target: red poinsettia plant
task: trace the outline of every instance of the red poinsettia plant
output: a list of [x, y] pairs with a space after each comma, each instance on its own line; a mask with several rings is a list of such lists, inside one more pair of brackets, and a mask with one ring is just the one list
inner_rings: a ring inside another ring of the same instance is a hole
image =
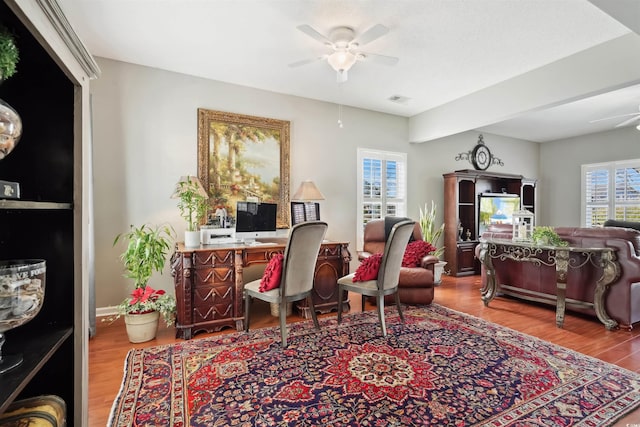
[[134, 289], [129, 296], [116, 307], [116, 314], [107, 320], [113, 321], [123, 315], [142, 314], [154, 311], [159, 312], [168, 326], [173, 325], [176, 309], [176, 302], [174, 296], [166, 294], [164, 290], [156, 290], [147, 284], [154, 272], [161, 273], [166, 261], [167, 254], [171, 246], [170, 243], [174, 235], [173, 229], [168, 226], [153, 226], [145, 224], [139, 227], [131, 226], [129, 232], [118, 235], [114, 241], [114, 246], [121, 238], [128, 241], [126, 250], [120, 255], [124, 264], [125, 272], [124, 276], [134, 281]]
[[131, 293], [131, 296], [118, 305], [116, 318], [125, 314], [142, 314], [154, 311], [159, 312], [168, 326], [172, 325], [174, 321], [176, 308], [176, 299], [169, 295], [163, 290], [156, 290], [148, 285], [147, 286], [134, 289]]

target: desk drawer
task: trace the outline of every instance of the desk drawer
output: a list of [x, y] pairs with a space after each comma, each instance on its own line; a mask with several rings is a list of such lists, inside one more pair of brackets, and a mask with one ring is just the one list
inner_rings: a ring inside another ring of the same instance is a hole
[[234, 264], [235, 250], [213, 250], [211, 251], [198, 251], [194, 252], [192, 257], [193, 261], [193, 268], [198, 269], [226, 266], [233, 267]]
[[198, 323], [224, 319], [229, 319], [233, 317], [233, 304], [234, 284], [223, 284], [212, 286], [196, 286], [193, 291], [193, 323], [198, 324]]

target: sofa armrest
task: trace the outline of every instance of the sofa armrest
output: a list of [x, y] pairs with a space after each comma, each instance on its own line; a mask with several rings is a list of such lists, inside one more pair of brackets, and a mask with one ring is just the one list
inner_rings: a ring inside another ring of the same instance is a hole
[[361, 261], [367, 258], [372, 255], [370, 252], [364, 251], [358, 251], [358, 260]]
[[427, 255], [421, 259], [420, 267], [434, 271], [432, 270], [434, 269], [433, 265], [440, 261], [439, 258], [433, 255]]

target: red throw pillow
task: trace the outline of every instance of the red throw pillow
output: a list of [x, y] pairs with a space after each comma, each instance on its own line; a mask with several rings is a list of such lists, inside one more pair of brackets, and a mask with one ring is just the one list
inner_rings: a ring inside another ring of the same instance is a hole
[[428, 242], [420, 240], [415, 241], [411, 242], [407, 245], [403, 258], [402, 265], [404, 267], [415, 267], [419, 266], [421, 261], [423, 257], [435, 251], [437, 249]]
[[354, 282], [363, 281], [373, 280], [377, 279], [378, 273], [380, 266], [381, 262], [382, 254], [373, 254], [363, 260], [355, 272], [353, 280]]
[[278, 288], [280, 285], [282, 273], [283, 254], [274, 254], [270, 260], [265, 270], [260, 283], [259, 292], [266, 292], [273, 289]]

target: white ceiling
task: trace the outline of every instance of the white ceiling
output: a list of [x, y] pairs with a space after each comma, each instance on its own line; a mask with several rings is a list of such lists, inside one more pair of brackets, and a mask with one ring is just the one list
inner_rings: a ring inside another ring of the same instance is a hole
[[[409, 117], [414, 116], [553, 63], [577, 53], [633, 32], [616, 19], [628, 22], [630, 9], [640, 19], [640, 0], [616, 0], [631, 8], [617, 15], [606, 13], [594, 5], [601, 0], [237, 0], [57, 0], [92, 55], [261, 89]], [[571, 98], [571, 104], [559, 101], [551, 108], [527, 113], [477, 130], [535, 141], [545, 141], [610, 129], [621, 120], [588, 123], [594, 119], [639, 111], [640, 89], [630, 83], [625, 87], [593, 98], [588, 90], [582, 99]], [[337, 26], [351, 26], [358, 36], [377, 23], [389, 28], [388, 34], [362, 47], [366, 51], [400, 58], [396, 65], [389, 66], [369, 61], [358, 62], [350, 69], [347, 83], [337, 84], [335, 73], [326, 62], [321, 60], [296, 68], [288, 67], [290, 63], [323, 55], [327, 48], [295, 27], [306, 23], [324, 35]], [[408, 97], [408, 102], [396, 103], [388, 99], [393, 96]]]

